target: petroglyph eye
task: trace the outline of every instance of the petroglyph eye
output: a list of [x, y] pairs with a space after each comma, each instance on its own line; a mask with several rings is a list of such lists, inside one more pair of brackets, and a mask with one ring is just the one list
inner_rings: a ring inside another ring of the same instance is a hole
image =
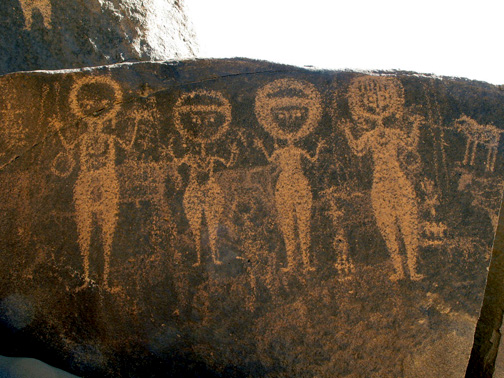
[[279, 128], [284, 132], [293, 133], [298, 132], [302, 128], [306, 121], [308, 117], [309, 109], [305, 107], [303, 108], [288, 106], [284, 107], [272, 108], [272, 115], [273, 119]]
[[199, 126], [202, 123], [201, 120], [199, 116], [195, 114], [192, 114], [191, 117], [191, 122], [194, 124]]

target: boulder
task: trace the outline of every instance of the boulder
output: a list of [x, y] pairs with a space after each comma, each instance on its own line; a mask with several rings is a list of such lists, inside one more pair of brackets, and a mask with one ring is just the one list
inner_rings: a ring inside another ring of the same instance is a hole
[[0, 354], [36, 357], [79, 376], [142, 377], [164, 376], [287, 377], [462, 377], [466, 371], [480, 310], [503, 191], [504, 92], [487, 83], [402, 72], [346, 72], [318, 71], [257, 61], [233, 59], [124, 64], [93, 69], [9, 74], [0, 78], [0, 331]]
[[17, 71], [72, 68], [110, 64], [128, 61], [140, 61], [180, 59], [194, 58], [198, 46], [192, 28], [186, 17], [182, 0], [118, 0], [108, 1], [96, 0], [74, 1], [34, 0], [3, 0], [0, 4], [0, 50], [0, 74]]

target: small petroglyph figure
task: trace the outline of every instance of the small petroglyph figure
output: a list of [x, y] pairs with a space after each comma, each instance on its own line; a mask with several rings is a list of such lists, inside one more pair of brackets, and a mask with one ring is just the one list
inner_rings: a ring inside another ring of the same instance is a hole
[[497, 155], [497, 149], [503, 131], [492, 125], [479, 125], [476, 121], [465, 115], [464, 115], [455, 121], [455, 127], [467, 137], [466, 148], [463, 163], [465, 165], [474, 165], [477, 148], [479, 144], [483, 145], [488, 151], [486, 162], [486, 171], [493, 172]]
[[21, 9], [22, 9], [25, 20], [25, 29], [31, 29], [33, 21], [32, 17], [35, 10], [39, 11], [43, 19], [44, 26], [49, 29], [51, 27], [50, 23], [52, 18], [52, 8], [50, 0], [20, 0]]
[[396, 272], [389, 278], [394, 281], [405, 277], [402, 257], [400, 253], [400, 237], [403, 241], [406, 251], [406, 260], [411, 280], [419, 280], [425, 277], [417, 272], [417, 259], [419, 243], [418, 210], [416, 195], [413, 186], [400, 166], [399, 151], [416, 150], [419, 134], [418, 125], [420, 121], [417, 117], [410, 117], [413, 124], [410, 132], [406, 132], [402, 126], [404, 118], [404, 94], [402, 85], [396, 78], [379, 76], [363, 76], [353, 80], [349, 90], [348, 99], [352, 117], [355, 122], [355, 130], [362, 136], [355, 138], [352, 131], [352, 126], [349, 122], [343, 126], [349, 145], [356, 155], [362, 156], [368, 152], [372, 154], [374, 168], [371, 195], [372, 206], [378, 227], [390, 253]]
[[259, 122], [270, 135], [277, 140], [287, 141], [287, 146], [281, 148], [276, 145], [275, 150], [270, 155], [261, 141], [255, 140], [256, 146], [262, 150], [269, 162], [278, 165], [280, 173], [276, 184], [275, 203], [278, 214], [278, 219], [285, 244], [287, 259], [287, 265], [284, 270], [288, 271], [293, 269], [296, 247], [299, 240], [300, 247], [305, 270], [313, 270], [310, 261], [311, 229], [312, 191], [308, 180], [304, 175], [301, 162], [303, 157], [313, 163], [317, 160], [323, 144], [319, 143], [314, 157], [310, 156], [306, 151], [296, 146], [296, 142], [310, 134], [320, 121], [322, 112], [320, 95], [313, 85], [307, 82], [290, 79], [279, 79], [262, 87], [257, 94], [255, 104], [256, 115]]
[[338, 274], [338, 280], [344, 280], [351, 279], [356, 270], [352, 257], [350, 255], [350, 247], [345, 230], [345, 223], [351, 219], [347, 211], [345, 211], [341, 205], [341, 201], [348, 202], [353, 202], [354, 198], [363, 196], [358, 192], [349, 192], [348, 187], [334, 186], [319, 193], [325, 200], [327, 204], [327, 208], [326, 213], [332, 222], [332, 226], [335, 231], [332, 243], [333, 249], [336, 254], [336, 261], [334, 265]]
[[420, 184], [426, 196], [424, 201], [424, 205], [428, 210], [428, 219], [424, 221], [422, 228], [423, 228], [423, 244], [432, 246], [441, 245], [445, 242], [445, 239], [448, 229], [444, 223], [437, 220], [437, 212], [436, 208], [441, 204], [439, 199], [440, 193], [436, 188], [433, 181], [426, 179]]
[[182, 158], [173, 158], [174, 163], [178, 166], [185, 164], [190, 167], [189, 182], [184, 194], [183, 202], [185, 214], [190, 226], [195, 242], [197, 254], [197, 260], [194, 266], [199, 266], [201, 262], [201, 243], [202, 221], [204, 215], [208, 227], [209, 241], [213, 262], [217, 264], [221, 264], [218, 253], [217, 246], [218, 232], [220, 219], [225, 207], [225, 200], [224, 195], [215, 177], [214, 172], [216, 164], [220, 163], [227, 167], [233, 166], [237, 156], [237, 148], [235, 143], [231, 148], [231, 155], [228, 160], [207, 153], [208, 144], [218, 139], [228, 130], [231, 120], [231, 107], [227, 99], [220, 92], [203, 90], [198, 90], [181, 95], [174, 108], [174, 121], [177, 129], [185, 140], [194, 148]]
[[[119, 138], [112, 134], [115, 130], [116, 117], [122, 100], [122, 91], [118, 83], [107, 77], [84, 77], [75, 82], [69, 96], [70, 107], [75, 116], [79, 117], [87, 127], [86, 131], [72, 143], [63, 136], [61, 125], [57, 126], [61, 141], [68, 152], [78, 144], [79, 161], [80, 165], [76, 182], [74, 188], [74, 200], [79, 246], [83, 259], [85, 287], [90, 284], [90, 275], [89, 258], [94, 218], [101, 229], [101, 240], [103, 247], [104, 260], [103, 283], [105, 289], [109, 290], [108, 281], [110, 259], [114, 235], [118, 220], [119, 204], [119, 182], [116, 170], [116, 144], [126, 149], [131, 149], [134, 142], [136, 131], [136, 126], [132, 133], [130, 142], [126, 143]], [[53, 172], [58, 174], [58, 167], [65, 167], [59, 172], [59, 176], [68, 176], [75, 165], [74, 163], [60, 164], [56, 161], [53, 167]], [[59, 154], [55, 160], [61, 159]]]

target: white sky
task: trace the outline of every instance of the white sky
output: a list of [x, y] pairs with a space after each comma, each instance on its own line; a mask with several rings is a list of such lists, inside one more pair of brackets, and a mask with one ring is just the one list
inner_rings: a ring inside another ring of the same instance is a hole
[[504, 85], [504, 0], [426, 0], [422, 1], [394, 0], [185, 0], [185, 7], [196, 31], [200, 47], [200, 57], [226, 58], [239, 57], [261, 59], [300, 66], [311, 65], [318, 68], [337, 69], [400, 69], [440, 75], [465, 77]]

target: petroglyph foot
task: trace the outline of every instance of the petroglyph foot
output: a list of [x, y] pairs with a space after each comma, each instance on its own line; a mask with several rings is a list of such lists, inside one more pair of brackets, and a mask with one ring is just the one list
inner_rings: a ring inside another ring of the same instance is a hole
[[80, 286], [74, 291], [78, 292], [85, 289], [89, 287], [91, 283], [91, 281], [87, 276], [84, 280], [84, 281], [83, 285]]
[[119, 293], [121, 291], [121, 287], [117, 286], [114, 286], [112, 287], [107, 284], [104, 284], [103, 287], [104, 290], [112, 294]]
[[413, 281], [419, 281], [425, 278], [425, 275], [414, 272], [410, 273], [410, 279]]
[[313, 268], [313, 266], [309, 264], [305, 264], [305, 271], [310, 272], [312, 272], [316, 270], [314, 266]]
[[402, 273], [396, 273], [392, 275], [389, 277], [390, 281], [394, 282], [398, 282], [397, 281], [405, 278], [404, 273], [400, 272]]
[[214, 259], [213, 261], [215, 265], [222, 265], [223, 264], [222, 261], [218, 260], [219, 259]]
[[195, 263], [191, 266], [195, 267], [199, 267], [201, 264], [201, 262], [199, 261]]

